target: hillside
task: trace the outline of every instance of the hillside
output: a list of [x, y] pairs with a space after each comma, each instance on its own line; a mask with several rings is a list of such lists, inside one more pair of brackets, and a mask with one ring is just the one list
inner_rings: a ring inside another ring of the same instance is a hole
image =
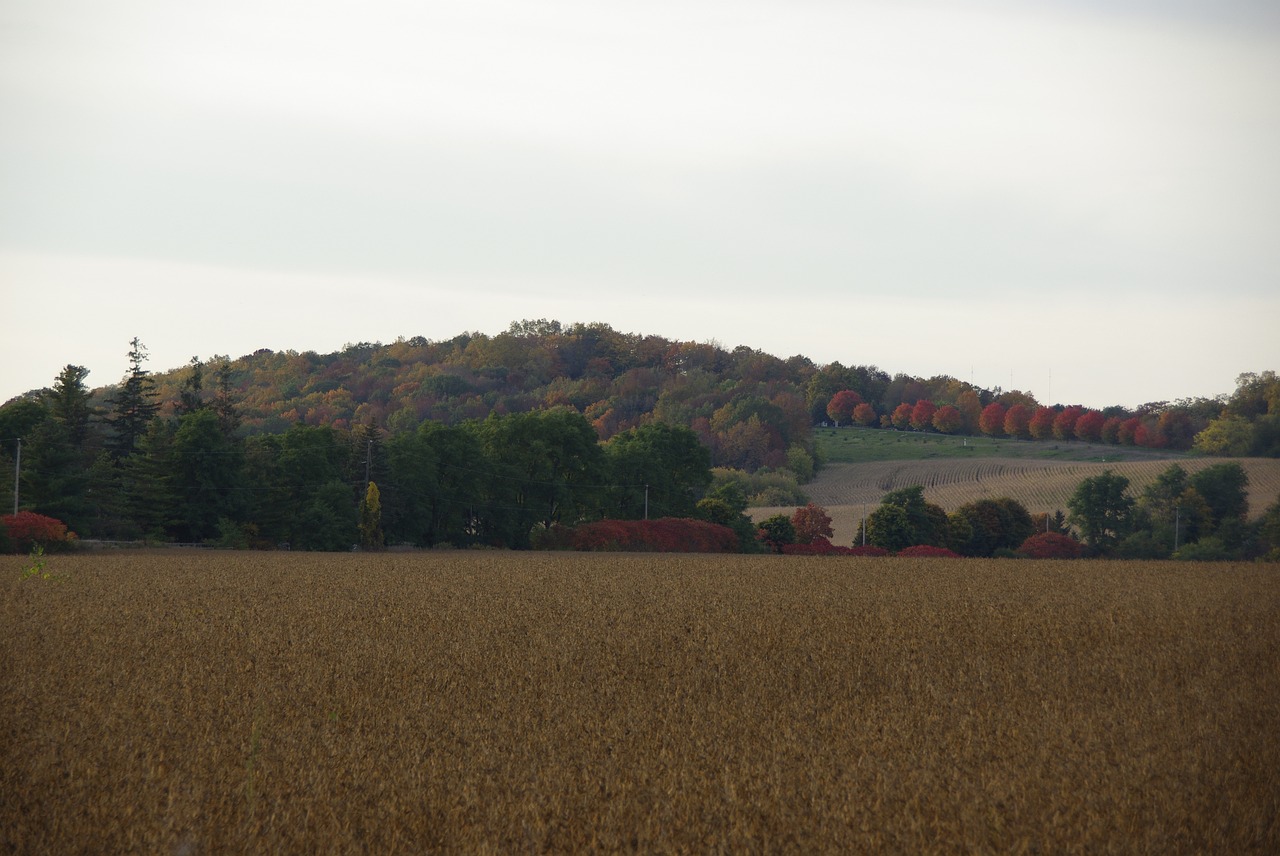
[[[918, 437], [1020, 437], [1024, 439], [1092, 439], [1113, 449], [1186, 450], [1204, 429], [1220, 423], [1211, 454], [1261, 456], [1280, 454], [1280, 385], [1273, 372], [1240, 376], [1235, 395], [1093, 411], [1040, 403], [1025, 391], [980, 388], [944, 374], [926, 378], [886, 372], [874, 365], [817, 364], [803, 355], [781, 358], [744, 345], [733, 347], [617, 331], [606, 325], [541, 320], [516, 322], [497, 336], [468, 331], [441, 342], [414, 336], [387, 344], [360, 342], [333, 353], [260, 350], [236, 359], [216, 355], [197, 365], [151, 373], [163, 416], [174, 416], [176, 405], [195, 379], [203, 383], [196, 397], [224, 396], [237, 407], [241, 429], [248, 434], [278, 434], [297, 424], [351, 429], [372, 423], [392, 434], [409, 431], [425, 420], [450, 425], [490, 415], [568, 406], [587, 417], [602, 440], [645, 422], [658, 421], [691, 428], [711, 450], [714, 465], [747, 469], [789, 467], [804, 479], [808, 465], [795, 455], [813, 452], [814, 426], [836, 423], [892, 429]], [[104, 414], [117, 386], [93, 390], [92, 403]]]
[[[1130, 479], [1130, 493], [1139, 493], [1170, 465], [1170, 460], [1087, 462], [1000, 458], [984, 458], [976, 460], [943, 459], [879, 461], [859, 464], [841, 463], [828, 464], [805, 489], [812, 501], [827, 508], [833, 519], [834, 544], [852, 544], [862, 518], [876, 508], [886, 491], [913, 485], [924, 485], [926, 498], [950, 512], [965, 503], [984, 498], [1010, 497], [1022, 502], [1031, 513], [1066, 511], [1067, 501], [1080, 481], [1109, 469]], [[1256, 518], [1280, 496], [1280, 459], [1194, 459], [1180, 459], [1176, 462], [1190, 473], [1224, 461], [1240, 462], [1249, 476], [1249, 503], [1251, 516]], [[760, 520], [777, 513], [790, 513], [793, 508], [751, 508], [752, 519]]]

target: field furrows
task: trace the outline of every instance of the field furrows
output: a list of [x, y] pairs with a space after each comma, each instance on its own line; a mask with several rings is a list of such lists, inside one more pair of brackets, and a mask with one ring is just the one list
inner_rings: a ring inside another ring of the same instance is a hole
[[1269, 569], [1246, 565], [518, 554], [472, 553], [410, 555], [175, 553], [53, 556], [47, 565], [62, 581], [20, 580], [22, 559], [0, 561], [0, 853], [409, 852], [1275, 852], [1280, 840], [1280, 670], [1280, 583]]
[[[982, 459], [974, 460], [940, 459], [827, 465], [804, 490], [814, 502], [827, 508], [833, 519], [833, 544], [852, 544], [864, 516], [874, 510], [887, 491], [914, 485], [924, 485], [926, 498], [950, 512], [963, 504], [985, 498], [1011, 497], [1023, 503], [1031, 513], [1067, 511], [1067, 501], [1081, 481], [1109, 469], [1130, 479], [1130, 494], [1137, 495], [1174, 461], [1160, 460], [1105, 463], [1010, 459]], [[1176, 461], [1191, 474], [1215, 463], [1234, 460], [1243, 466], [1249, 477], [1250, 514], [1257, 517], [1280, 496], [1280, 459], [1225, 459], [1196, 458]], [[777, 513], [792, 513], [789, 507], [752, 508], [752, 519], [760, 520]]]

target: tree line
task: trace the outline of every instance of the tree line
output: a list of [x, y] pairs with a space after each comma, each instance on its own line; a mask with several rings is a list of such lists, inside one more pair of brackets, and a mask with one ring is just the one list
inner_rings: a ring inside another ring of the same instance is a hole
[[1280, 562], [1280, 499], [1254, 521], [1249, 521], [1248, 475], [1237, 462], [1212, 465], [1192, 474], [1173, 463], [1137, 496], [1130, 493], [1128, 478], [1110, 471], [1082, 480], [1068, 501], [1069, 512], [1031, 514], [1019, 501], [1006, 497], [972, 501], [949, 513], [925, 498], [923, 486], [910, 486], [888, 492], [863, 522], [852, 547], [830, 545], [831, 520], [825, 509], [810, 504], [789, 515], [776, 515], [761, 523], [761, 539], [777, 552], [810, 554], [919, 555], [1062, 558], [1101, 557], [1129, 559], [1238, 560], [1263, 559]]
[[[0, 436], [22, 438], [19, 495], [22, 508], [61, 521], [82, 539], [135, 540], [326, 550], [348, 550], [378, 530], [378, 540], [421, 546], [448, 544], [526, 548], [538, 531], [588, 520], [695, 517], [712, 480], [710, 454], [693, 430], [657, 422], [632, 427], [601, 442], [589, 419], [566, 405], [522, 413], [497, 413], [451, 425], [428, 420], [393, 436], [369, 423], [348, 431], [334, 426], [296, 423], [280, 433], [246, 435], [222, 365], [216, 368], [214, 388], [204, 386], [204, 365], [194, 361], [170, 407], [163, 409], [153, 379], [145, 368], [146, 348], [136, 340], [131, 344], [129, 373], [103, 409], [92, 405], [83, 367], [66, 366], [46, 394], [0, 408]], [[713, 503], [707, 507], [726, 524], [743, 528], [745, 498], [732, 499], [732, 515]], [[371, 495], [377, 498], [377, 521], [368, 519]]]
[[1082, 441], [1163, 450], [1196, 450], [1209, 455], [1271, 457], [1280, 456], [1280, 380], [1270, 371], [1238, 376], [1236, 393], [1226, 398], [1195, 400], [1172, 405], [1160, 401], [1131, 412], [1122, 408], [1090, 409], [1080, 405], [1039, 405], [1028, 395], [1015, 391], [985, 398], [974, 390], [962, 390], [949, 402], [939, 403], [927, 396], [901, 402], [892, 408], [874, 406], [853, 388], [837, 391], [827, 402], [825, 413], [837, 426], [853, 424], [871, 427], [1026, 440]]

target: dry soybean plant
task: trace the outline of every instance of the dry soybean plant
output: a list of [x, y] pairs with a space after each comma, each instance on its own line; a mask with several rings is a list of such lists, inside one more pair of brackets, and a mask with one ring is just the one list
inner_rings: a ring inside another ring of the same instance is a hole
[[58, 557], [67, 585], [24, 587], [17, 572], [0, 576], [0, 852], [169, 852], [854, 851], [1275, 852], [1280, 814], [1280, 583], [1262, 567], [1242, 565], [479, 553], [329, 555], [162, 552]]

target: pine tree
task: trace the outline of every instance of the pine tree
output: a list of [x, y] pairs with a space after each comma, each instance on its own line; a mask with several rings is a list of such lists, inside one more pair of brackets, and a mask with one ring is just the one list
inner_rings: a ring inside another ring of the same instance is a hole
[[142, 364], [147, 358], [146, 348], [136, 336], [131, 342], [131, 349], [128, 355], [130, 363], [129, 372], [119, 390], [108, 402], [112, 407], [114, 416], [112, 422], [116, 434], [111, 448], [117, 457], [126, 457], [132, 454], [139, 439], [146, 434], [149, 423], [154, 419], [159, 409], [155, 381]]

